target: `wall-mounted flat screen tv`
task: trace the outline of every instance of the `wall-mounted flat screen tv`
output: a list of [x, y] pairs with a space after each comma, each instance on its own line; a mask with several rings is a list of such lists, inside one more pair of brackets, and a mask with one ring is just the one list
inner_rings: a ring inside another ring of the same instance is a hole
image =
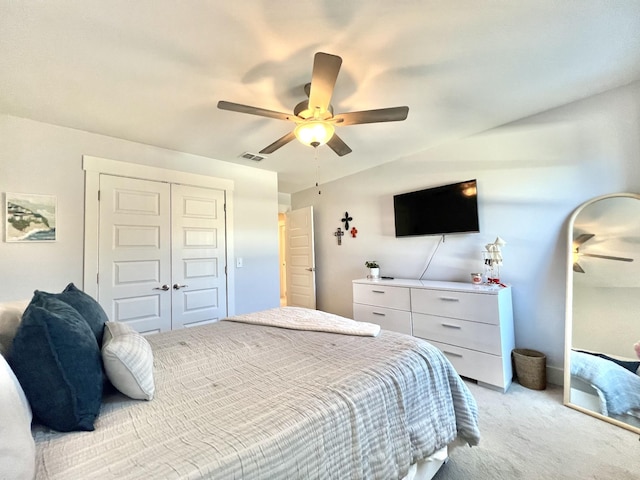
[[457, 233], [479, 233], [479, 227], [477, 197], [477, 183], [474, 179], [466, 181], [450, 184], [397, 195], [394, 196], [394, 209], [396, 237], [427, 235], [439, 235]]

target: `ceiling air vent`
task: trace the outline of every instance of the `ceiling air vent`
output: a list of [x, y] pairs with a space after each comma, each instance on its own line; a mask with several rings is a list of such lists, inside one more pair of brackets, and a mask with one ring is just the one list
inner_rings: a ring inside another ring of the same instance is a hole
[[240, 158], [251, 160], [258, 162], [261, 161], [267, 157], [264, 156], [255, 154], [248, 152], [246, 152], [242, 154], [241, 153]]

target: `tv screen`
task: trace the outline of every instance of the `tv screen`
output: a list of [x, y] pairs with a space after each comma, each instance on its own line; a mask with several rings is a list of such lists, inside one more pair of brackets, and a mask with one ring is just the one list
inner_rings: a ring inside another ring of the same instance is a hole
[[468, 233], [479, 232], [479, 226], [477, 200], [477, 183], [475, 179], [462, 182], [415, 191], [394, 196], [394, 208], [396, 237], [427, 235], [438, 235], [456, 233]]

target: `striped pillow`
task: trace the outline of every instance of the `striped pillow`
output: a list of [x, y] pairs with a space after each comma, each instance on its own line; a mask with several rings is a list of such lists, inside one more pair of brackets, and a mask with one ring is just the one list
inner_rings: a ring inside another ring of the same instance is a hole
[[131, 398], [143, 400], [152, 400], [155, 390], [153, 375], [153, 354], [149, 343], [142, 335], [124, 323], [110, 321], [105, 323], [102, 351], [102, 356], [105, 372], [109, 380], [117, 390]]

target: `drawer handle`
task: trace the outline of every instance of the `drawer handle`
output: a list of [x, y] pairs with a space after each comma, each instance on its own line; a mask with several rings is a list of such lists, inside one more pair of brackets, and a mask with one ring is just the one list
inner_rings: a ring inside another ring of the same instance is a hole
[[455, 302], [459, 302], [460, 300], [459, 298], [451, 297], [439, 297], [440, 299], [444, 301]]
[[447, 351], [443, 351], [444, 354], [462, 358], [463, 356], [463, 355], [458, 353]]
[[382, 316], [386, 316], [386, 314], [385, 313], [377, 312], [374, 311], [373, 313], [372, 311], [373, 315]]
[[372, 290], [373, 293], [385, 293], [385, 291], [376, 290]]
[[440, 324], [444, 327], [456, 329], [462, 329], [462, 326], [452, 324], [442, 323]]

